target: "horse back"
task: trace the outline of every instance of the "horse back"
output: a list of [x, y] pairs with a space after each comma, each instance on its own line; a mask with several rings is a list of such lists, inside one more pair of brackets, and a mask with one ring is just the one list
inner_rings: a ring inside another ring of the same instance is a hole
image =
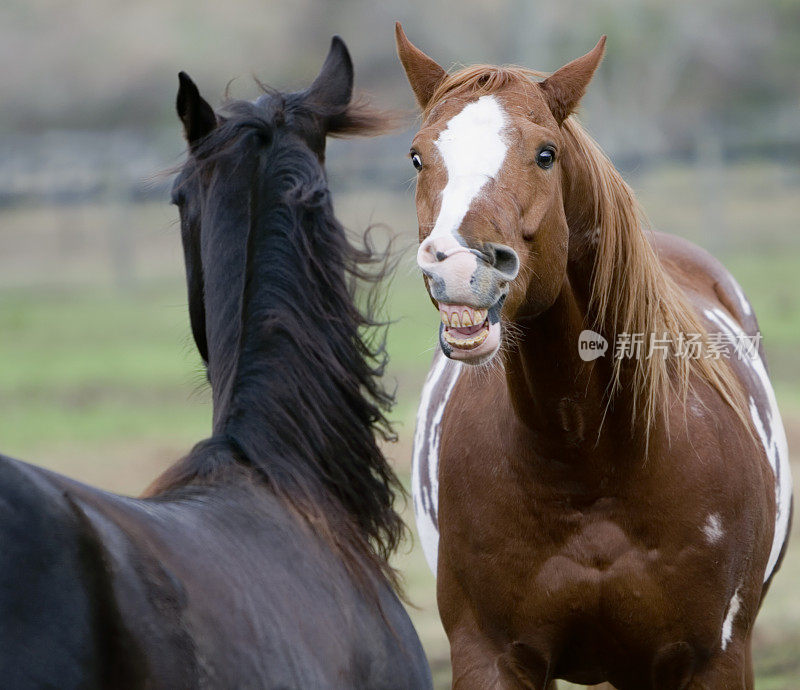
[[[654, 232], [652, 236], [652, 243], [665, 270], [682, 288], [693, 304], [701, 313], [707, 302], [723, 307], [748, 335], [755, 335], [758, 331], [758, 323], [752, 307], [740, 285], [720, 261], [706, 251], [686, 239], [666, 233]], [[759, 352], [763, 356], [763, 349]]]
[[730, 363], [741, 384], [748, 403], [750, 415], [760, 446], [757, 451], [763, 454], [768, 464], [769, 481], [774, 485], [775, 507], [775, 529], [769, 558], [764, 575], [764, 592], [781, 563], [789, 535], [792, 511], [792, 483], [787, 440], [774, 392], [769, 376], [763, 342], [754, 310], [740, 285], [720, 261], [687, 240], [668, 234], [654, 233], [653, 244], [665, 269], [679, 285], [705, 323], [709, 333], [723, 335], [728, 343], [744, 343], [744, 348], [751, 347], [752, 351], [736, 351], [736, 345], [727, 350]]
[[[70, 637], [83, 628], [86, 640], [111, 638], [121, 641], [116, 649], [95, 648], [91, 657], [99, 667], [97, 687], [141, 687], [164, 688], [231, 687], [425, 688], [430, 685], [427, 661], [405, 610], [390, 586], [376, 575], [371, 581], [357, 581], [335, 553], [274, 495], [252, 482], [191, 489], [155, 499], [135, 499], [108, 493], [41, 469], [14, 462], [46, 493], [32, 496], [29, 511], [35, 517], [41, 504], [51, 508], [59, 500], [65, 521], [96, 556], [79, 571], [73, 559], [64, 559], [60, 576], [70, 587], [48, 580], [47, 590], [78, 591], [84, 607], [82, 628], [63, 628]], [[136, 668], [126, 684], [101, 682], [104, 668]], [[54, 546], [49, 541], [33, 539], [30, 550], [46, 558]], [[88, 676], [85, 664], [75, 668], [75, 678], [85, 683]], [[107, 620], [97, 618], [98, 601], [106, 601]], [[48, 617], [56, 613], [46, 602], [41, 612]]]

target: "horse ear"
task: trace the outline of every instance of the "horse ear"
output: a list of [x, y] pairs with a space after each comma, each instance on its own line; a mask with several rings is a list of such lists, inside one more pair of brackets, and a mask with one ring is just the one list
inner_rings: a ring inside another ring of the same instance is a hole
[[217, 119], [211, 106], [202, 98], [196, 85], [186, 73], [182, 71], [179, 74], [179, 88], [176, 100], [176, 107], [178, 115], [183, 124], [185, 136], [191, 148], [203, 137], [210, 133], [217, 125]]
[[606, 35], [603, 35], [593, 49], [583, 56], [565, 65], [539, 84], [545, 96], [551, 111], [559, 125], [574, 111], [584, 94], [589, 83], [605, 52]]
[[411, 87], [421, 108], [425, 109], [435, 91], [447, 75], [446, 71], [436, 62], [412, 44], [405, 35], [400, 22], [396, 22], [395, 29], [397, 52]]
[[351, 58], [348, 50], [343, 40], [336, 34], [332, 39], [330, 49], [319, 74], [309, 88], [307, 92], [306, 98], [333, 111], [344, 110], [350, 103], [353, 91], [354, 72]]

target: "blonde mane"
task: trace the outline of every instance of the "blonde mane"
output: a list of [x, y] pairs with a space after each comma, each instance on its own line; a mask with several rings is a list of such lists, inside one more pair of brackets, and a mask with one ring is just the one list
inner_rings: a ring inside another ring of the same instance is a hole
[[[667, 337], [675, 344], [680, 334], [699, 334], [704, 342], [707, 337], [706, 328], [681, 289], [664, 269], [647, 235], [648, 223], [631, 189], [598, 145], [574, 117], [570, 116], [561, 124], [570, 161], [583, 166], [594, 200], [594, 226], [598, 232], [591, 283], [588, 325], [604, 335], [614, 344], [618, 334], [653, 334], [658, 338]], [[631, 396], [632, 423], [644, 421], [647, 443], [658, 416], [662, 415], [667, 433], [670, 402], [676, 394], [685, 406], [695, 378], [712, 386], [735, 412], [750, 433], [754, 433], [741, 383], [726, 359], [657, 355], [649, 358], [639, 357], [633, 360], [633, 370], [625, 376], [626, 360], [616, 357], [608, 399], [609, 406], [623, 386], [623, 376], [627, 379]], [[530, 69], [514, 66], [474, 65], [449, 74], [437, 88], [423, 114], [426, 118], [443, 99], [487, 94], [512, 85], [530, 88], [530, 83], [548, 75]]]

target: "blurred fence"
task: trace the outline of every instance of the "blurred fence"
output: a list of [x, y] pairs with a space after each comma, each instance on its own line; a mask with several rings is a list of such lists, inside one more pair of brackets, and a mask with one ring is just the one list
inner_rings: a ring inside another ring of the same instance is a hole
[[[0, 137], [0, 285], [12, 285], [79, 281], [104, 282], [124, 289], [154, 276], [178, 275], [179, 247], [175, 233], [164, 232], [177, 215], [168, 206], [169, 171], [183, 159], [184, 147], [177, 121], [172, 129], [83, 131], [65, 130]], [[777, 129], [771, 139], [736, 140], [710, 127], [701, 127], [688, 146], [657, 154], [635, 151], [635, 141], [608, 153], [644, 199], [646, 208], [658, 227], [689, 237], [717, 254], [740, 250], [760, 252], [799, 245], [796, 223], [797, 203], [792, 203], [800, 184], [800, 142], [791, 141], [788, 130]], [[328, 145], [327, 167], [337, 203], [349, 195], [359, 197], [359, 214], [342, 219], [360, 228], [371, 222], [385, 223], [412, 239], [415, 233], [412, 196], [415, 175], [406, 155], [414, 131], [408, 129], [374, 139], [333, 140]], [[395, 198], [390, 204], [369, 201], [377, 196]]]

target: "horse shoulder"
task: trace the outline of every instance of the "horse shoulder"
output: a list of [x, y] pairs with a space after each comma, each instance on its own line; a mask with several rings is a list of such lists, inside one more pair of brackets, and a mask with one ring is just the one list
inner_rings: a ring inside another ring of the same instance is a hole
[[156, 687], [186, 687], [198, 681], [199, 675], [194, 644], [187, 629], [184, 615], [187, 605], [187, 594], [182, 582], [171, 570], [171, 561], [155, 551], [150, 517], [141, 516], [137, 507], [145, 501], [114, 494], [45, 470], [40, 470], [50, 482], [59, 487], [81, 527], [87, 544], [97, 563], [93, 572], [95, 592], [94, 598], [103, 611], [103, 618], [98, 622], [99, 634], [111, 636], [109, 629], [121, 641], [118, 649], [103, 651], [110, 667], [123, 669], [132, 668], [136, 671], [122, 687], [136, 687], [152, 684]]
[[99, 537], [56, 474], [0, 455], [0, 537], [4, 545], [0, 566], [0, 589], [7, 594], [0, 597], [0, 610], [9, 635], [3, 635], [0, 656], [0, 675], [10, 687], [114, 687], [122, 689], [141, 687], [146, 673], [144, 658], [123, 624], [111, 586], [110, 563]]

